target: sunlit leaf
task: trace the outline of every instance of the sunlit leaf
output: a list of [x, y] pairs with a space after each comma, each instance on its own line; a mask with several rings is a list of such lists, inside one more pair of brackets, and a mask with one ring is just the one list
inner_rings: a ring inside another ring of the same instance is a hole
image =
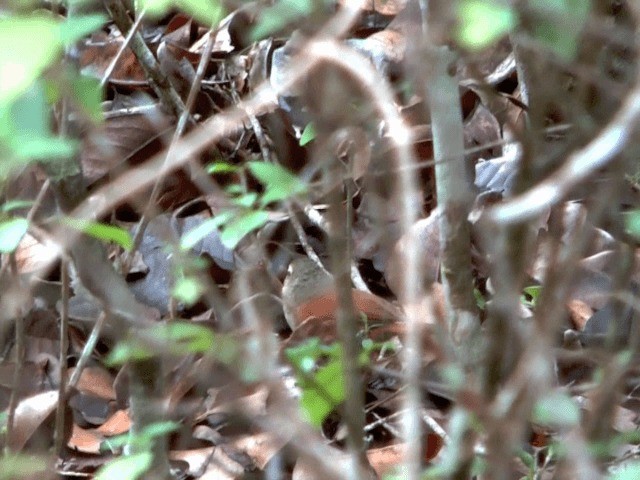
[[630, 235], [640, 240], [640, 210], [632, 210], [634, 211], [627, 212], [623, 215], [625, 226], [625, 231]]
[[533, 421], [542, 425], [549, 426], [575, 426], [580, 420], [580, 410], [577, 404], [566, 394], [559, 392], [552, 392], [536, 402], [533, 411]]
[[127, 445], [135, 446], [141, 449], [146, 448], [151, 448], [154, 439], [171, 433], [177, 430], [180, 426], [176, 422], [170, 421], [165, 421], [161, 422], [156, 422], [146, 427], [140, 432], [138, 432], [134, 435], [127, 433], [107, 438], [101, 445], [101, 451], [107, 452], [116, 449], [122, 448]]
[[166, 14], [172, 9], [177, 8], [191, 15], [198, 21], [206, 25], [215, 25], [224, 17], [224, 9], [222, 3], [217, 0], [141, 0], [135, 4], [139, 12], [145, 10], [148, 16], [155, 17], [160, 17]]
[[219, 227], [232, 219], [232, 212], [228, 212], [223, 212], [215, 217], [204, 221], [196, 227], [183, 234], [180, 241], [180, 249], [187, 250], [193, 248], [196, 244], [209, 235], [218, 230]]
[[204, 289], [200, 282], [196, 279], [192, 277], [183, 277], [178, 279], [177, 279], [172, 293], [175, 298], [183, 303], [187, 306], [192, 306], [197, 302], [203, 293]]
[[464, 47], [471, 50], [479, 50], [487, 47], [509, 32], [518, 22], [517, 15], [507, 4], [489, 0], [463, 0], [458, 3], [458, 18], [457, 41]]
[[20, 241], [27, 231], [28, 227], [28, 221], [23, 218], [15, 218], [7, 221], [0, 222], [0, 252], [5, 253], [11, 253], [16, 249]]
[[314, 123], [310, 121], [305, 127], [300, 138], [299, 142], [300, 146], [304, 146], [314, 140], [317, 134]]
[[11, 200], [6, 202], [0, 206], [0, 210], [5, 213], [10, 212], [14, 210], [26, 208], [30, 208], [34, 203], [33, 201], [21, 200]]
[[91, 15], [86, 15], [72, 16], [67, 18], [65, 22], [59, 24], [59, 38], [64, 46], [69, 46], [85, 36], [99, 29], [103, 26], [107, 19], [104, 15], [98, 14], [93, 14]]
[[279, 30], [288, 24], [312, 13], [316, 5], [315, 0], [281, 0], [274, 5], [264, 10], [259, 17], [251, 35], [254, 40], [259, 40]]
[[17, 135], [10, 143], [14, 154], [17, 158], [26, 160], [33, 159], [47, 159], [49, 160], [69, 158], [75, 153], [79, 145], [77, 141], [71, 139], [59, 137], [41, 137], [37, 138]]
[[8, 102], [16, 98], [23, 92], [29, 89], [33, 81], [37, 79], [48, 66], [54, 63], [62, 52], [62, 45], [59, 38], [59, 22], [50, 17], [44, 16], [31, 16], [25, 17], [13, 16], [0, 18], [0, 70], [0, 103]]
[[300, 401], [301, 406], [306, 417], [313, 426], [320, 426], [331, 412], [344, 401], [345, 397], [343, 370], [341, 361], [334, 359], [319, 369], [313, 377], [313, 382], [307, 382], [302, 389], [302, 393]]
[[155, 354], [145, 347], [144, 347], [133, 341], [129, 340], [130, 341], [119, 341], [116, 345], [110, 352], [106, 359], [104, 361], [105, 365], [112, 366], [122, 365], [130, 361], [136, 361], [149, 359]]
[[202, 24], [211, 25], [217, 25], [220, 20], [224, 17], [225, 11], [223, 6], [220, 1], [214, 0], [176, 0], [176, 6], [193, 17]]
[[113, 242], [119, 245], [127, 251], [133, 247], [133, 240], [129, 232], [122, 228], [115, 226], [87, 220], [65, 217], [61, 219], [64, 224], [100, 240], [107, 242]]
[[249, 208], [253, 206], [257, 200], [258, 196], [257, 192], [251, 192], [249, 193], [243, 194], [239, 196], [232, 199], [232, 203], [240, 207]]
[[214, 333], [209, 329], [201, 325], [185, 322], [172, 322], [168, 324], [160, 326], [152, 330], [151, 334], [159, 340], [166, 342], [170, 351], [176, 354], [201, 353], [206, 352], [213, 348], [215, 337]]
[[261, 227], [266, 224], [269, 218], [268, 212], [262, 211], [251, 211], [240, 216], [227, 224], [222, 233], [220, 238], [224, 246], [231, 249], [235, 248], [240, 241], [248, 234]]
[[119, 457], [111, 461], [101, 468], [96, 474], [95, 479], [98, 480], [123, 480], [121, 479], [135, 480], [142, 477], [142, 475], [150, 468], [153, 458], [152, 452], [144, 452], [132, 455]]
[[539, 18], [533, 24], [533, 33], [536, 39], [544, 44], [557, 55], [567, 61], [574, 59], [579, 47], [581, 33], [588, 18], [591, 8], [591, 2], [587, 0], [530, 0], [529, 5], [533, 11], [539, 14]]
[[607, 476], [607, 480], [637, 480], [640, 476], [640, 462], [635, 461], [620, 465], [617, 471], [613, 475]]
[[46, 459], [46, 458], [33, 455], [10, 454], [3, 456], [0, 460], [0, 480], [11, 480], [23, 478], [36, 478], [35, 474], [42, 472], [51, 468]]
[[80, 106], [90, 119], [96, 123], [102, 121], [103, 117], [102, 106], [102, 96], [99, 87], [100, 83], [97, 79], [83, 75], [76, 75], [71, 82], [71, 87], [73, 94], [73, 99], [76, 104]]
[[231, 173], [236, 173], [239, 169], [237, 166], [226, 162], [218, 161], [220, 162], [215, 162], [210, 164], [206, 166], [205, 171], [210, 174]]
[[293, 174], [283, 167], [275, 163], [259, 162], [248, 162], [248, 167], [252, 175], [258, 179], [266, 188], [261, 200], [262, 205], [266, 205], [270, 203], [282, 200], [306, 191], [306, 184]]

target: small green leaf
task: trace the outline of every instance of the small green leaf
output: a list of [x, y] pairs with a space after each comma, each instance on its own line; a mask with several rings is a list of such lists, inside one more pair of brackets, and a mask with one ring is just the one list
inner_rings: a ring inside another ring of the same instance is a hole
[[253, 40], [258, 40], [266, 37], [282, 28], [288, 24], [312, 13], [313, 13], [316, 3], [314, 0], [280, 0], [278, 3], [264, 10], [261, 14], [251, 35]]
[[317, 134], [314, 123], [310, 121], [305, 127], [300, 138], [299, 143], [300, 146], [304, 146], [314, 140]]
[[269, 218], [268, 212], [262, 211], [251, 211], [240, 216], [227, 224], [222, 233], [220, 238], [224, 246], [231, 249], [235, 248], [240, 241], [248, 234], [266, 224]]
[[69, 46], [71, 45], [85, 36], [99, 29], [105, 24], [107, 19], [104, 15], [98, 14], [91, 14], [93, 15], [74, 16], [67, 18], [67, 20], [59, 25], [59, 36], [60, 40], [64, 46]]
[[235, 205], [245, 208], [251, 208], [255, 203], [257, 201], [258, 195], [256, 192], [252, 192], [244, 194], [239, 196], [232, 199], [231, 202]]
[[153, 458], [152, 452], [144, 452], [127, 456], [123, 456], [109, 462], [98, 471], [95, 477], [96, 480], [119, 480], [123, 479], [134, 480], [141, 478], [144, 473], [150, 468]]
[[146, 360], [153, 357], [154, 353], [147, 348], [140, 345], [136, 341], [127, 340], [127, 341], [119, 341], [111, 351], [104, 361], [105, 365], [112, 367], [125, 364], [130, 361]]
[[46, 137], [32, 138], [25, 136], [16, 136], [10, 143], [14, 154], [17, 158], [26, 160], [33, 159], [46, 159], [51, 160], [69, 158], [75, 153], [79, 145], [77, 141], [70, 139], [58, 137]]
[[345, 397], [342, 362], [335, 360], [320, 368], [314, 377], [314, 383], [310, 382], [303, 388], [300, 403], [305, 415], [312, 425], [319, 427], [331, 412], [344, 401]]
[[0, 222], [0, 252], [5, 253], [11, 253], [16, 249], [20, 241], [27, 231], [29, 225], [27, 220], [23, 218], [15, 218], [7, 221]]
[[174, 298], [182, 302], [189, 307], [194, 305], [200, 298], [204, 290], [202, 284], [196, 279], [192, 277], [183, 277], [177, 280], [172, 293]]
[[640, 239], [640, 210], [632, 210], [634, 211], [627, 212], [623, 214], [624, 221], [625, 225], [625, 231], [630, 235], [637, 239]]
[[458, 22], [457, 39], [461, 46], [471, 50], [479, 50], [487, 47], [502, 37], [515, 27], [518, 21], [516, 14], [508, 5], [488, 0], [463, 0], [458, 3]]
[[102, 94], [100, 90], [100, 82], [96, 79], [88, 76], [77, 74], [71, 80], [71, 87], [73, 94], [73, 101], [78, 104], [93, 122], [98, 123], [103, 120], [102, 103]]
[[266, 188], [261, 200], [262, 205], [264, 206], [272, 202], [279, 201], [304, 192], [307, 190], [306, 184], [300, 180], [296, 176], [280, 165], [272, 163], [260, 162], [248, 162], [248, 167], [252, 175], [257, 178], [259, 182], [265, 186]]
[[535, 405], [532, 413], [533, 417], [533, 421], [542, 425], [559, 427], [564, 426], [570, 427], [578, 424], [580, 420], [580, 410], [577, 404], [566, 394], [559, 392], [553, 392], [538, 400]]
[[22, 478], [37, 478], [35, 474], [48, 470], [50, 466], [45, 458], [33, 455], [10, 454], [3, 456], [0, 460], [0, 480], [12, 480]]
[[477, 305], [480, 310], [484, 310], [486, 306], [486, 300], [483, 295], [481, 291], [477, 288], [473, 288], [475, 289], [473, 291], [476, 302]]
[[213, 332], [204, 326], [193, 323], [183, 322], [172, 322], [168, 324], [157, 327], [150, 333], [159, 340], [166, 342], [168, 348], [172, 353], [180, 355], [184, 354], [199, 353], [207, 352], [212, 349], [216, 338]]
[[176, 422], [168, 421], [154, 423], [146, 427], [140, 432], [134, 435], [128, 433], [106, 438], [101, 444], [100, 448], [101, 452], [107, 452], [124, 447], [127, 445], [134, 446], [140, 449], [151, 449], [154, 440], [158, 437], [167, 435], [177, 430], [179, 426]]
[[215, 162], [210, 164], [206, 166], [205, 171], [210, 174], [219, 174], [234, 173], [240, 170], [236, 165], [234, 165], [226, 162], [221, 161]]
[[183, 234], [180, 243], [180, 248], [183, 250], [188, 250], [194, 247], [199, 242], [207, 236], [218, 230], [219, 227], [232, 219], [233, 214], [230, 210], [226, 212], [223, 212], [215, 217], [204, 221], [199, 225]]
[[16, 210], [26, 208], [30, 208], [34, 203], [33, 201], [19, 200], [11, 200], [4, 203], [0, 208], [1, 211], [7, 213]]
[[529, 286], [524, 288], [523, 290], [525, 294], [522, 298], [522, 302], [526, 307], [534, 308], [537, 304], [542, 288], [540, 285]]
[[59, 40], [59, 23], [50, 16], [13, 16], [0, 18], [0, 43], [3, 47], [0, 52], [0, 104], [11, 101], [27, 90], [49, 65], [53, 64], [62, 52], [62, 46]]
[[66, 225], [93, 237], [106, 242], [112, 241], [128, 251], [133, 247], [133, 240], [129, 232], [123, 228], [92, 221], [68, 217], [64, 217], [60, 220]]
[[613, 475], [607, 476], [607, 480], [637, 480], [640, 476], [640, 462], [633, 462], [625, 463], [619, 466], [618, 470]]
[[558, 56], [566, 61], [570, 61], [574, 59], [580, 44], [580, 36], [591, 11], [591, 2], [587, 0], [530, 0], [529, 5], [541, 17], [534, 23], [533, 34], [537, 40], [543, 43]]
[[225, 12], [224, 8], [220, 1], [200, 0], [176, 0], [176, 6], [193, 17], [202, 24], [209, 25], [217, 25], [224, 16]]
[[216, 25], [224, 15], [224, 9], [222, 3], [216, 0], [142, 0], [136, 3], [137, 11], [145, 10], [148, 16], [157, 18], [163, 16], [176, 7], [192, 16], [201, 23], [207, 25]]

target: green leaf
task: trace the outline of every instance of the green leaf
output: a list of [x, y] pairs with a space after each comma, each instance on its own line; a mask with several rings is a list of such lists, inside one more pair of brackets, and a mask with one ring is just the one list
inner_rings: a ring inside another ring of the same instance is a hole
[[252, 32], [251, 36], [253, 40], [258, 40], [264, 38], [281, 29], [288, 24], [313, 13], [316, 3], [314, 0], [280, 0], [279, 2], [263, 11], [260, 16], [255, 27]]
[[[29, 140], [29, 137], [41, 138], [51, 136], [51, 122], [50, 118], [51, 114], [49, 105], [45, 93], [44, 82], [37, 81], [32, 84], [30, 88], [12, 102], [11, 103], [8, 110], [3, 113], [3, 117], [6, 112], [11, 116], [3, 119], [2, 135], [10, 137], [19, 136], [23, 138], [15, 142], [17, 147], [23, 140]], [[11, 141], [11, 137], [5, 140]]]
[[28, 89], [36, 79], [40, 77], [46, 68], [58, 61], [64, 47], [73, 43], [83, 36], [101, 27], [106, 19], [100, 15], [82, 16], [74, 17], [62, 23], [52, 16], [38, 15], [30, 16], [15, 16], [0, 18], [0, 43], [3, 47], [0, 51], [0, 103], [10, 102]]
[[94, 78], [84, 75], [75, 75], [71, 80], [71, 87], [73, 94], [73, 100], [87, 115], [93, 122], [98, 123], [103, 120], [102, 104], [102, 94], [100, 90], [100, 81]]
[[129, 232], [122, 228], [111, 225], [101, 223], [88, 220], [77, 219], [69, 217], [64, 217], [60, 220], [66, 225], [93, 237], [106, 242], [113, 242], [119, 245], [123, 248], [128, 251], [133, 247], [133, 240]]
[[203, 0], [176, 0], [176, 6], [193, 17], [202, 24], [209, 25], [217, 25], [224, 16], [225, 12], [223, 5], [219, 1]]
[[153, 357], [154, 353], [147, 348], [142, 346], [138, 343], [130, 340], [125, 341], [120, 341], [111, 351], [104, 361], [105, 365], [112, 367], [125, 364], [130, 361], [134, 361], [145, 360]]
[[310, 121], [305, 127], [300, 138], [299, 143], [300, 146], [304, 146], [314, 140], [317, 134], [314, 123]]
[[205, 353], [212, 349], [216, 339], [215, 334], [209, 329], [199, 324], [184, 322], [172, 322], [165, 325], [160, 325], [152, 330], [151, 334], [159, 340], [166, 342], [169, 350], [173, 353], [178, 355], [196, 353]]
[[152, 452], [143, 452], [132, 455], [123, 456], [111, 461], [99, 470], [94, 478], [97, 480], [122, 480], [120, 479], [134, 480], [141, 478], [144, 473], [150, 468], [153, 458]]
[[301, 193], [306, 192], [307, 188], [306, 184], [300, 180], [293, 174], [283, 167], [278, 164], [254, 161], [248, 163], [248, 167], [251, 173], [256, 179], [266, 187], [261, 200], [262, 205], [264, 206], [272, 202], [279, 201]]
[[526, 307], [534, 308], [537, 304], [540, 294], [542, 290], [542, 286], [538, 285], [529, 286], [524, 288], [523, 290], [525, 294], [522, 298], [522, 302]]
[[637, 239], [640, 239], [640, 210], [634, 210], [629, 212], [625, 212], [623, 215], [625, 226], [625, 231], [630, 235]]
[[34, 203], [33, 201], [21, 200], [10, 200], [1, 205], [0, 210], [6, 213], [16, 210], [26, 208], [31, 208]]
[[258, 194], [255, 192], [251, 192], [249, 193], [243, 194], [239, 196], [232, 199], [231, 202], [235, 205], [245, 208], [250, 208], [254, 205], [258, 198]]
[[172, 421], [163, 421], [154, 423], [144, 428], [142, 431], [135, 434], [127, 433], [107, 438], [100, 444], [100, 452], [107, 452], [122, 448], [127, 445], [135, 447], [141, 450], [152, 448], [154, 440], [159, 437], [167, 435], [175, 431], [179, 428], [179, 424]]
[[269, 218], [268, 212], [262, 211], [251, 211], [240, 216], [227, 224], [222, 233], [220, 238], [224, 246], [231, 249], [235, 248], [240, 241], [248, 234], [266, 224]]
[[343, 370], [342, 365], [342, 361], [334, 359], [324, 366], [320, 368], [313, 378], [313, 382], [306, 382], [303, 388], [300, 403], [306, 417], [312, 425], [319, 427], [331, 412], [344, 401], [345, 396]]
[[574, 59], [579, 47], [581, 33], [588, 18], [591, 8], [591, 2], [587, 0], [530, 0], [529, 6], [540, 15], [540, 19], [534, 23], [533, 32], [534, 37], [566, 62]]
[[315, 365], [318, 359], [322, 355], [322, 351], [319, 338], [313, 337], [299, 345], [285, 349], [285, 354], [289, 362], [293, 365], [295, 369], [307, 373], [311, 371]]
[[0, 252], [5, 253], [11, 253], [16, 249], [20, 241], [27, 231], [28, 227], [28, 221], [23, 218], [15, 218], [0, 223]]
[[547, 426], [559, 427], [564, 426], [570, 427], [578, 424], [580, 420], [580, 410], [577, 404], [567, 395], [561, 392], [553, 392], [538, 400], [533, 409], [533, 421], [542, 425]]
[[47, 458], [31, 455], [12, 454], [3, 456], [0, 460], [0, 480], [12, 480], [25, 477], [36, 478], [35, 474], [46, 471], [50, 468], [46, 459]]
[[637, 480], [640, 476], [640, 462], [631, 462], [620, 465], [620, 466], [616, 473], [607, 477], [608, 480]]
[[0, 104], [12, 101], [22, 93], [28, 90], [31, 85], [43, 72], [50, 65], [57, 61], [62, 49], [59, 39], [59, 23], [51, 17], [46, 16], [13, 16], [0, 18], [0, 63]]
[[79, 145], [78, 142], [70, 139], [58, 137], [41, 137], [15, 136], [10, 145], [12, 147], [14, 155], [19, 159], [28, 160], [34, 159], [41, 160], [49, 160], [62, 159], [71, 157], [76, 151]]
[[199, 299], [203, 293], [204, 289], [200, 282], [196, 279], [192, 277], [182, 277], [177, 280], [172, 293], [174, 298], [182, 302], [188, 306], [193, 306]]
[[[321, 344], [319, 338], [311, 338], [297, 346], [285, 350], [285, 355], [295, 369], [297, 381], [302, 391], [300, 404], [306, 418], [315, 426], [320, 426], [329, 414], [345, 400], [343, 369], [343, 351], [341, 345], [337, 343], [327, 346]], [[321, 358], [325, 363], [319, 369], [317, 366]]]
[[67, 19], [67, 20], [59, 25], [59, 39], [63, 46], [70, 46], [85, 36], [101, 28], [108, 19], [102, 14], [91, 14], [93, 15], [73, 16]]
[[180, 243], [180, 248], [183, 250], [188, 250], [192, 248], [200, 241], [217, 230], [222, 225], [226, 223], [232, 219], [233, 215], [231, 211], [223, 212], [215, 217], [204, 221], [199, 225], [192, 229], [182, 235]]
[[487, 47], [502, 37], [515, 27], [518, 21], [517, 15], [508, 5], [488, 0], [463, 0], [458, 3], [458, 19], [457, 40], [460, 45], [470, 50], [479, 50]]
[[221, 2], [217, 0], [142, 0], [136, 3], [138, 11], [145, 9], [148, 15], [156, 18], [163, 16], [176, 7], [192, 16], [201, 23], [207, 25], [215, 25], [224, 17], [224, 8]]
[[210, 174], [218, 174], [235, 173], [240, 169], [235, 165], [225, 162], [220, 161], [216, 162], [210, 164], [206, 166], [205, 171]]

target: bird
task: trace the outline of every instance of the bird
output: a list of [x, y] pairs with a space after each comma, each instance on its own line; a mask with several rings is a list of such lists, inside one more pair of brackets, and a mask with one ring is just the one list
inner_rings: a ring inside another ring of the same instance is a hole
[[[332, 276], [308, 257], [300, 257], [293, 260], [290, 265], [282, 287], [283, 310], [288, 324], [294, 332], [303, 326], [325, 336], [335, 337], [338, 303], [336, 287]], [[401, 309], [390, 302], [369, 292], [352, 289], [352, 296], [355, 308], [359, 318], [366, 319], [367, 324], [371, 326], [393, 324], [402, 319], [403, 315]]]

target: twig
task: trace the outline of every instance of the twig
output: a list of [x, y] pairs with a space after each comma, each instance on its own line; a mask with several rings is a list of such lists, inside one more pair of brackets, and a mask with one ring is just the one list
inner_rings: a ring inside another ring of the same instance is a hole
[[58, 455], [62, 454], [64, 448], [65, 416], [66, 397], [67, 361], [68, 337], [69, 315], [69, 295], [70, 291], [69, 287], [68, 262], [64, 259], [61, 263], [61, 288], [62, 292], [61, 299], [60, 324], [60, 349], [59, 353], [60, 379], [58, 401], [55, 426], [55, 444], [54, 448]]
[[[139, 32], [135, 32], [131, 40], [131, 48], [149, 80], [150, 85], [166, 109], [172, 114], [179, 117], [185, 109], [184, 103], [167, 78], [161, 71], [158, 63], [153, 54], [147, 46]], [[123, 35], [131, 30], [133, 26], [132, 22], [127, 13], [126, 9], [120, 0], [105, 0], [104, 4], [116, 24]]]
[[[25, 320], [22, 312], [15, 312], [15, 345], [16, 357], [15, 368], [13, 378], [13, 387], [10, 394], [7, 418], [7, 432], [6, 437], [8, 440], [6, 444], [5, 451], [7, 454], [11, 452], [10, 446], [12, 442], [14, 431], [15, 412], [18, 404], [21, 391], [21, 386], [23, 382], [23, 372], [25, 352]], [[19, 278], [18, 271], [14, 254], [11, 254], [9, 260], [11, 267], [14, 282], [20, 282]]]
[[640, 74], [632, 90], [617, 113], [597, 137], [584, 147], [570, 155], [563, 165], [547, 178], [529, 190], [508, 201], [491, 208], [487, 213], [487, 218], [494, 222], [503, 224], [527, 221], [543, 213], [545, 209], [549, 208], [557, 204], [576, 186], [598, 170], [608, 165], [617, 155], [621, 153], [634, 134], [640, 119]]
[[[175, 144], [183, 134], [189, 120], [191, 109], [192, 109], [203, 78], [212, 53], [214, 42], [214, 37], [213, 30], [210, 30], [206, 45], [200, 60], [195, 77], [190, 89], [186, 104], [179, 118], [178, 123], [170, 144], [167, 150], [164, 165], [168, 163], [172, 157]], [[157, 177], [145, 209], [138, 223], [133, 240], [133, 247], [129, 252], [123, 263], [123, 274], [128, 273], [132, 263], [134, 255], [138, 248], [142, 240], [143, 235], [150, 220], [152, 210], [160, 194], [165, 176]]]
[[100, 89], [103, 89], [107, 83], [123, 53], [129, 45], [135, 33], [137, 32], [141, 22], [146, 14], [146, 7], [140, 13], [137, 19], [133, 24], [118, 51], [110, 63], [103, 76], [100, 83]]

